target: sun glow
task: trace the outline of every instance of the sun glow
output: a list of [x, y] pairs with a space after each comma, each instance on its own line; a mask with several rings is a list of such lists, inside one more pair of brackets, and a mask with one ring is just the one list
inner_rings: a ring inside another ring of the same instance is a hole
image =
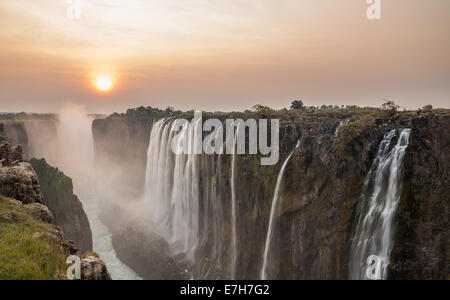
[[105, 92], [109, 91], [112, 87], [112, 81], [110, 77], [105, 75], [101, 75], [103, 76], [99, 76], [96, 80], [96, 85], [97, 89], [103, 92]]

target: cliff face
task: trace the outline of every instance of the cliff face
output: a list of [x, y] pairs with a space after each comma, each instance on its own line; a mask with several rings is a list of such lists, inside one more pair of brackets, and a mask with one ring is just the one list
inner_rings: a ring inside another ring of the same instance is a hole
[[25, 120], [11, 120], [3, 122], [3, 137], [12, 145], [21, 145], [23, 148], [23, 159], [28, 160], [34, 157], [39, 158], [43, 158], [47, 155], [56, 153], [57, 147], [56, 138], [58, 134], [57, 127], [57, 120], [53, 119], [43, 120], [38, 120], [29, 119]]
[[54, 223], [63, 229], [67, 238], [73, 240], [82, 253], [92, 250], [93, 243], [92, 240], [92, 234], [87, 216], [80, 201], [77, 196], [73, 194], [73, 187], [72, 180], [57, 169], [51, 166], [43, 159], [39, 160], [33, 158], [30, 162], [36, 171], [40, 184], [43, 195], [43, 202], [53, 213], [55, 217]]
[[99, 168], [107, 172], [105, 178], [109, 178], [111, 185], [120, 187], [120, 193], [129, 197], [137, 197], [142, 194], [145, 177], [147, 157], [147, 152], [153, 119], [132, 119], [119, 118], [115, 119], [100, 119], [94, 120], [92, 129], [94, 140], [94, 147], [96, 163]]
[[393, 279], [423, 279], [446, 280], [449, 274], [449, 250], [448, 245], [449, 223], [450, 185], [449, 179], [450, 169], [450, 137], [449, 133], [450, 123], [450, 114], [441, 115], [426, 114], [412, 120], [412, 132], [411, 143], [405, 158], [405, 174], [402, 198], [399, 213], [399, 227], [395, 246], [392, 256], [392, 262], [389, 275]]
[[[55, 217], [48, 207], [42, 204], [43, 199], [40, 189], [38, 177], [31, 164], [24, 162], [17, 162], [3, 166], [4, 159], [0, 159], [0, 184], [0, 280], [56, 280], [67, 279], [66, 272], [68, 267], [66, 260], [69, 255], [76, 254], [79, 250], [72, 241], [68, 240], [62, 228], [51, 223], [55, 221]], [[81, 259], [81, 280], [107, 280], [111, 278], [104, 263], [98, 258], [89, 255]], [[62, 196], [63, 199], [68, 200], [64, 193], [51, 195]], [[58, 174], [62, 182], [68, 178]], [[70, 208], [65, 207], [64, 212], [69, 215]], [[57, 191], [61, 186], [54, 182]], [[55, 210], [59, 216], [59, 206]], [[5, 151], [1, 151], [1, 155], [5, 155]]]
[[[81, 202], [73, 192], [72, 180], [58, 170], [47, 164], [45, 160], [30, 159], [31, 165], [24, 162], [19, 164], [12, 168], [0, 169], [0, 191], [3, 195], [29, 203], [35, 202], [35, 198], [39, 197], [39, 202], [43, 203], [49, 207], [55, 216], [54, 224], [62, 227], [68, 238], [76, 241], [78, 248], [83, 252], [92, 250], [92, 235], [88, 219], [83, 209]], [[21, 145], [19, 149], [23, 149], [23, 158], [40, 157], [53, 156], [57, 154], [57, 121], [53, 119], [45, 120], [34, 120], [30, 119], [21, 121], [8, 121], [4, 127], [4, 134], [11, 144]], [[15, 160], [14, 155], [10, 155], [10, 161]]]
[[8, 141], [6, 140], [6, 136], [4, 128], [4, 124], [2, 123], [0, 123], [0, 142], [4, 142]]
[[[260, 166], [258, 156], [241, 155], [236, 157], [236, 205], [237, 238], [236, 279], [259, 279], [261, 271], [273, 197], [278, 175], [282, 164], [301, 137], [300, 147], [294, 151], [283, 178], [280, 204], [275, 213], [273, 238], [268, 259], [269, 278], [284, 279], [347, 279], [350, 249], [357, 221], [356, 210], [366, 176], [374, 158], [380, 142], [385, 134], [392, 129], [412, 128], [411, 144], [405, 159], [403, 195], [398, 216], [399, 224], [389, 278], [446, 278], [448, 273], [447, 249], [448, 223], [448, 132], [449, 124], [447, 112], [427, 113], [421, 115], [402, 113], [396, 115], [383, 112], [356, 113], [341, 114], [310, 114], [281, 116], [281, 158], [277, 166]], [[199, 209], [200, 242], [195, 255], [195, 263], [191, 267], [195, 278], [230, 278], [231, 232], [231, 156], [225, 155], [220, 158], [202, 156], [200, 180], [203, 194]], [[96, 151], [107, 152], [109, 161], [120, 161], [127, 174], [134, 172], [134, 166], [141, 165], [138, 175], [142, 177], [137, 185], [131, 185], [139, 191], [143, 189], [149, 133], [152, 121], [123, 120], [103, 120], [93, 126]], [[338, 136], [334, 136], [336, 127], [344, 119], [352, 122], [342, 127]], [[216, 200], [207, 199], [211, 189], [217, 192]], [[128, 236], [127, 243], [131, 248], [136, 243]], [[120, 243], [119, 231], [116, 235], [116, 242]], [[126, 153], [132, 147], [132, 155]]]

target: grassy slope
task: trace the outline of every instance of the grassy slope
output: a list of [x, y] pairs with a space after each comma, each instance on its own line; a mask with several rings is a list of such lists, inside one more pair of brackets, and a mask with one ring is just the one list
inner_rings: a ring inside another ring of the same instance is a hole
[[[0, 280], [51, 280], [56, 279], [56, 274], [65, 274], [67, 267], [65, 260], [70, 254], [60, 246], [51, 241], [35, 237], [40, 233], [51, 230], [52, 226], [35, 219], [22, 207], [10, 203], [8, 199], [0, 196]], [[7, 214], [12, 214], [16, 220], [10, 221], [1, 217]]]

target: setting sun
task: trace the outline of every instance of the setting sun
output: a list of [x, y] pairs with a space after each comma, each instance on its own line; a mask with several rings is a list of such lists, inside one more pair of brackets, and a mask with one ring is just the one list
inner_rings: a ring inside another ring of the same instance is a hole
[[99, 90], [104, 92], [109, 91], [112, 87], [112, 83], [111, 79], [107, 76], [101, 76], [97, 78], [96, 82], [96, 86]]

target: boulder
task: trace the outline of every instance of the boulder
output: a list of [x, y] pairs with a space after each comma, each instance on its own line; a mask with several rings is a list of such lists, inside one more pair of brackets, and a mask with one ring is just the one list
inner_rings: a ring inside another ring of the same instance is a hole
[[111, 280], [111, 277], [104, 262], [98, 258], [93, 256], [87, 256], [81, 260], [81, 280]]
[[23, 162], [19, 162], [16, 166], [0, 167], [0, 194], [6, 197], [15, 199], [20, 201], [24, 204], [36, 203], [42, 203], [43, 199], [40, 189], [38, 178], [33, 168], [29, 163]]

